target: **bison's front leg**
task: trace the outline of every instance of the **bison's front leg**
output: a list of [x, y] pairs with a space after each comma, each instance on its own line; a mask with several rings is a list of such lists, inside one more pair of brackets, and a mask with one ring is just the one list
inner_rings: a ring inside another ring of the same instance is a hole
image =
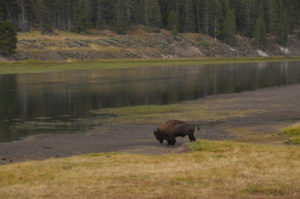
[[196, 140], [195, 136], [194, 135], [195, 131], [190, 131], [188, 135], [189, 135], [190, 141], [191, 142], [195, 142]]
[[195, 135], [194, 137], [194, 133], [190, 133], [189, 136], [188, 134], [190, 142], [195, 142], [196, 140]]
[[167, 141], [168, 141], [168, 145], [167, 146], [171, 145], [175, 145], [176, 141], [176, 140], [174, 136], [170, 136]]

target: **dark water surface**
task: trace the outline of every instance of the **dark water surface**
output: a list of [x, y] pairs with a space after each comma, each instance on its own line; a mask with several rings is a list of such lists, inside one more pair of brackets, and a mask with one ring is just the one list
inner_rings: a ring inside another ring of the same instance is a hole
[[224, 93], [231, 93], [283, 85], [300, 83], [300, 62], [283, 62], [279, 63], [224, 64], [218, 65], [149, 67], [130, 69], [73, 71], [44, 73], [36, 74], [0, 75], [0, 142], [6, 142], [16, 140], [31, 135], [41, 133], [57, 133], [76, 132], [96, 124], [90, 111], [94, 109], [129, 106], [157, 104], [169, 104], [206, 97], [206, 96]]

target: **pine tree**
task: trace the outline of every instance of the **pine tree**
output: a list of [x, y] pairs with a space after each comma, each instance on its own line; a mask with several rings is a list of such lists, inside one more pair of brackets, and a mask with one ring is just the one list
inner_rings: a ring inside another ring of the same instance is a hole
[[236, 16], [237, 30], [239, 33], [242, 33], [246, 26], [246, 9], [245, 2], [247, 1], [243, 0], [237, 0], [233, 2], [233, 6], [235, 13]]
[[103, 25], [113, 26], [114, 24], [115, 5], [115, 1], [111, 0], [102, 0], [102, 4], [101, 8], [102, 12], [101, 10], [102, 22], [105, 24]]
[[[10, 20], [19, 31], [29, 31], [39, 25], [42, 33], [50, 32], [52, 27], [62, 30], [81, 32], [86, 32], [88, 28], [94, 27], [99, 29], [110, 28], [123, 33], [132, 25], [137, 24], [142, 24], [148, 27], [163, 28], [171, 29], [175, 32], [201, 32], [213, 37], [221, 39], [229, 43], [234, 42], [234, 34], [237, 32], [246, 36], [251, 37], [256, 36], [254, 31], [258, 25], [258, 18], [262, 15], [266, 28], [266, 32], [275, 36], [281, 45], [285, 45], [287, 41], [287, 34], [299, 29], [300, 21], [300, 0], [0, 0], [0, 21]], [[178, 25], [169, 27], [174, 21]], [[232, 20], [234, 16], [236, 20]], [[233, 22], [231, 21], [235, 21], [235, 27]]]
[[178, 21], [176, 13], [173, 11], [172, 11], [169, 16], [168, 19], [168, 28], [175, 36], [178, 32]]
[[116, 0], [115, 4], [114, 19], [114, 27], [117, 33], [122, 34], [126, 33], [126, 32], [128, 28], [129, 21], [128, 20], [127, 11], [127, 7], [126, 0]]
[[278, 14], [276, 14], [276, 10], [275, 9], [274, 4], [273, 2], [270, 6], [269, 15], [269, 32], [273, 34], [276, 32], [278, 20]]
[[193, 9], [193, 5], [191, 0], [183, 0], [178, 2], [178, 12], [176, 13], [178, 17], [179, 31], [180, 32], [194, 32], [196, 28], [195, 27], [195, 21]]
[[221, 6], [217, 0], [210, 0], [208, 6], [208, 27], [209, 35], [214, 37], [216, 42], [218, 35], [219, 37], [221, 25], [222, 19], [223, 18], [222, 13]]
[[0, 7], [2, 7], [3, 15], [4, 16], [3, 20], [8, 20], [14, 23], [15, 24], [17, 24], [18, 17], [20, 13], [19, 0], [1, 0], [0, 3]]
[[245, 26], [245, 27], [242, 32], [248, 37], [252, 37], [253, 30], [255, 26], [257, 17], [258, 17], [258, 6], [256, 0], [245, 0], [243, 5], [243, 9], [245, 13], [245, 21], [244, 23], [242, 22]]
[[284, 10], [282, 14], [279, 19], [279, 21], [277, 25], [276, 35], [277, 41], [280, 45], [285, 46], [287, 44], [288, 40], [288, 36], [289, 30], [287, 14], [287, 10]]
[[253, 35], [254, 35], [255, 40], [256, 44], [256, 47], [260, 49], [265, 50], [267, 43], [266, 27], [263, 16], [261, 15], [260, 15], [257, 20], [256, 23]]
[[236, 25], [235, 16], [233, 10], [229, 9], [227, 9], [226, 15], [223, 28], [222, 35], [223, 41], [230, 45], [235, 45], [236, 43], [236, 35], [235, 37], [236, 29]]
[[[137, 24], [137, 6], [138, 8], [137, 0], [126, 0], [127, 9], [127, 13], [128, 21], [130, 24]], [[160, 7], [159, 8], [160, 10]]]
[[0, 22], [0, 54], [5, 55], [9, 55], [15, 52], [17, 41], [17, 35], [16, 30], [13, 24], [12, 23], [7, 21], [8, 22]]
[[195, 23], [198, 34], [199, 33], [201, 32], [201, 12], [202, 14], [201, 9], [201, 0], [195, 0], [195, 22], [197, 23]]
[[40, 30], [42, 34], [51, 33], [53, 30], [51, 26], [51, 21], [50, 16], [49, 9], [46, 4], [46, 0], [44, 0], [41, 2], [40, 13]]
[[152, 4], [150, 6], [149, 11], [150, 11], [148, 15], [149, 16], [149, 20], [148, 25], [156, 28], [160, 28], [162, 23], [161, 14], [160, 8], [157, 0], [153, 0]]
[[76, 7], [75, 23], [74, 26], [73, 31], [78, 33], [87, 32], [87, 30], [89, 27], [89, 21], [88, 14], [86, 8], [86, 0], [78, 0]]
[[184, 32], [194, 32], [196, 28], [195, 27], [195, 19], [193, 13], [193, 8], [194, 8], [192, 0], [186, 0], [185, 3], [185, 7], [184, 5], [185, 11], [185, 25]]
[[3, 5], [2, 0], [0, 0], [0, 21], [3, 21], [5, 16], [5, 12], [4, 9], [5, 9]]
[[287, 13], [288, 16], [287, 16], [289, 20], [289, 28], [294, 29], [295, 29], [299, 22], [298, 19], [299, 21], [299, 16], [300, 12], [299, 8], [297, 4], [299, 3], [300, 5], [300, 1], [298, 0], [286, 0], [285, 2], [286, 8], [288, 12]]
[[203, 21], [204, 31], [206, 35], [209, 35], [209, 17], [210, 19], [209, 14], [209, 0], [204, 0], [203, 3], [203, 18], [202, 16]]

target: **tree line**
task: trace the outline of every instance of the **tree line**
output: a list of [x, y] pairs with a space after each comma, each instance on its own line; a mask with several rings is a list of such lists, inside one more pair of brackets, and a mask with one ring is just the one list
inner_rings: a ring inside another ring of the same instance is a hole
[[132, 24], [142, 24], [155, 30], [159, 31], [160, 28], [168, 29], [175, 34], [178, 32], [188, 32], [203, 33], [226, 42], [231, 45], [235, 45], [236, 41], [236, 34], [240, 34], [248, 37], [254, 38], [258, 48], [264, 49], [267, 43], [266, 34], [269, 33], [275, 36], [279, 44], [286, 45], [288, 34], [299, 27], [300, 15], [300, 0], [0, 0], [0, 21], [11, 21], [18, 30], [24, 32], [29, 31], [34, 28], [40, 28], [42, 33], [50, 33], [54, 28], [66, 31], [72, 31], [80, 33], [85, 32], [91, 28], [103, 29], [110, 28], [121, 34], [125, 34]]

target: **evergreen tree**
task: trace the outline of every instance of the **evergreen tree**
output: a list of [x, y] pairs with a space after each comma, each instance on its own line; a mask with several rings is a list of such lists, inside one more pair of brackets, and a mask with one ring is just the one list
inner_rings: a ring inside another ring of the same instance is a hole
[[286, 45], [288, 41], [288, 37], [289, 29], [288, 25], [287, 10], [286, 10], [284, 11], [283, 12], [281, 16], [280, 15], [279, 21], [277, 25], [277, 35], [276, 33], [277, 42], [281, 45], [285, 46]]
[[260, 49], [265, 50], [267, 43], [266, 26], [264, 22], [263, 15], [259, 16], [256, 22], [256, 23], [253, 35], [254, 35], [255, 40], [256, 44], [256, 47]]
[[114, 19], [114, 27], [117, 33], [122, 34], [126, 33], [128, 26], [129, 23], [127, 14], [127, 7], [126, 0], [116, 0], [115, 4]]
[[209, 13], [209, 0], [204, 0], [203, 3], [203, 12], [202, 10], [203, 14], [202, 13], [203, 18], [202, 16], [203, 21], [204, 33], [207, 35], [209, 35], [209, 18], [210, 20]]
[[241, 31], [248, 37], [252, 37], [253, 32], [256, 22], [256, 20], [258, 16], [258, 12], [259, 8], [257, 4], [256, 0], [245, 0], [244, 2], [243, 9], [244, 13], [245, 11], [245, 20], [244, 25], [245, 23], [245, 28], [242, 30]]
[[3, 5], [2, 0], [0, 0], [0, 21], [3, 21], [5, 16], [4, 14], [5, 14], [4, 8], [5, 9]]
[[0, 0], [0, 7], [2, 7], [3, 14], [4, 18], [3, 20], [8, 20], [14, 23], [15, 24], [17, 24], [18, 15], [20, 14], [19, 0]]
[[102, 0], [101, 13], [102, 18], [102, 22], [104, 25], [113, 26], [114, 22], [115, 6], [115, 1], [111, 0]]
[[230, 45], [235, 45], [236, 43], [236, 35], [235, 37], [236, 29], [236, 25], [235, 16], [233, 10], [229, 9], [227, 9], [226, 15], [223, 28], [222, 35], [223, 41]]
[[178, 10], [177, 14], [178, 18], [179, 32], [191, 32], [195, 31], [195, 24], [193, 12], [193, 7], [192, 0], [183, 0], [178, 2]]
[[147, 26], [149, 25], [149, 9], [151, 5], [151, 1], [149, 0], [141, 0], [140, 6], [141, 6], [140, 12], [141, 10], [140, 16], [142, 23], [143, 24]]
[[11, 22], [5, 21], [7, 22], [0, 22], [0, 54], [4, 55], [8, 55], [13, 54], [16, 48], [17, 39], [17, 35], [16, 30], [14, 26]]
[[77, 4], [76, 5], [76, 10], [75, 21], [76, 19], [74, 26], [73, 31], [78, 33], [87, 32], [87, 30], [89, 27], [89, 20], [87, 11], [87, 7], [86, 0], [78, 0]]
[[86, 32], [88, 28], [95, 28], [99, 29], [110, 28], [120, 33], [125, 33], [130, 25], [139, 24], [157, 28], [166, 28], [175, 32], [201, 32], [213, 37], [218, 38], [232, 45], [235, 40], [234, 34], [237, 32], [248, 37], [254, 37], [257, 41], [257, 28], [262, 26], [261, 15], [266, 28], [266, 32], [275, 36], [281, 45], [285, 45], [287, 41], [287, 35], [299, 29], [300, 21], [300, 0], [0, 0], [0, 21], [11, 21], [19, 31], [29, 31], [33, 28], [40, 27], [42, 33], [51, 32], [52, 27], [62, 30], [81, 32]]
[[94, 23], [94, 27], [98, 28], [99, 29], [103, 29], [104, 27], [103, 12], [102, 14], [103, 9], [103, 5], [102, 0], [94, 0], [94, 4], [93, 7], [94, 11], [93, 13]]
[[49, 11], [49, 9], [46, 4], [46, 0], [44, 0], [41, 2], [40, 15], [40, 30], [42, 34], [49, 33], [51, 33], [53, 30], [51, 26], [51, 21]]
[[184, 32], [194, 32], [195, 30], [195, 19], [193, 14], [193, 10], [194, 6], [193, 5], [193, 1], [191, 0], [186, 0], [185, 3], [184, 7], [185, 9], [185, 23]]
[[160, 28], [162, 23], [160, 8], [157, 0], [153, 0], [152, 4], [150, 6], [149, 12], [148, 17], [149, 15], [149, 20], [148, 25], [153, 27]]
[[245, 28], [247, 24], [246, 23], [246, 7], [245, 0], [235, 0], [233, 3], [233, 8], [235, 12], [237, 27], [237, 32], [242, 33]]
[[223, 18], [222, 13], [221, 7], [220, 3], [216, 0], [210, 0], [208, 6], [208, 27], [209, 35], [214, 37], [216, 43], [217, 37], [218, 35], [219, 37], [221, 27], [222, 19]]
[[168, 28], [175, 36], [178, 32], [178, 21], [176, 13], [173, 11], [172, 11], [169, 16], [168, 19]]
[[278, 14], [276, 14], [276, 11], [274, 6], [273, 8], [274, 4], [269, 5], [271, 6], [269, 12], [269, 32], [273, 34], [276, 32], [278, 20]]
[[195, 25], [198, 33], [200, 33], [202, 29], [202, 26], [201, 21], [202, 23], [201, 17], [202, 11], [201, 13], [202, 9], [201, 3], [202, 1], [200, 0], [195, 0]]

